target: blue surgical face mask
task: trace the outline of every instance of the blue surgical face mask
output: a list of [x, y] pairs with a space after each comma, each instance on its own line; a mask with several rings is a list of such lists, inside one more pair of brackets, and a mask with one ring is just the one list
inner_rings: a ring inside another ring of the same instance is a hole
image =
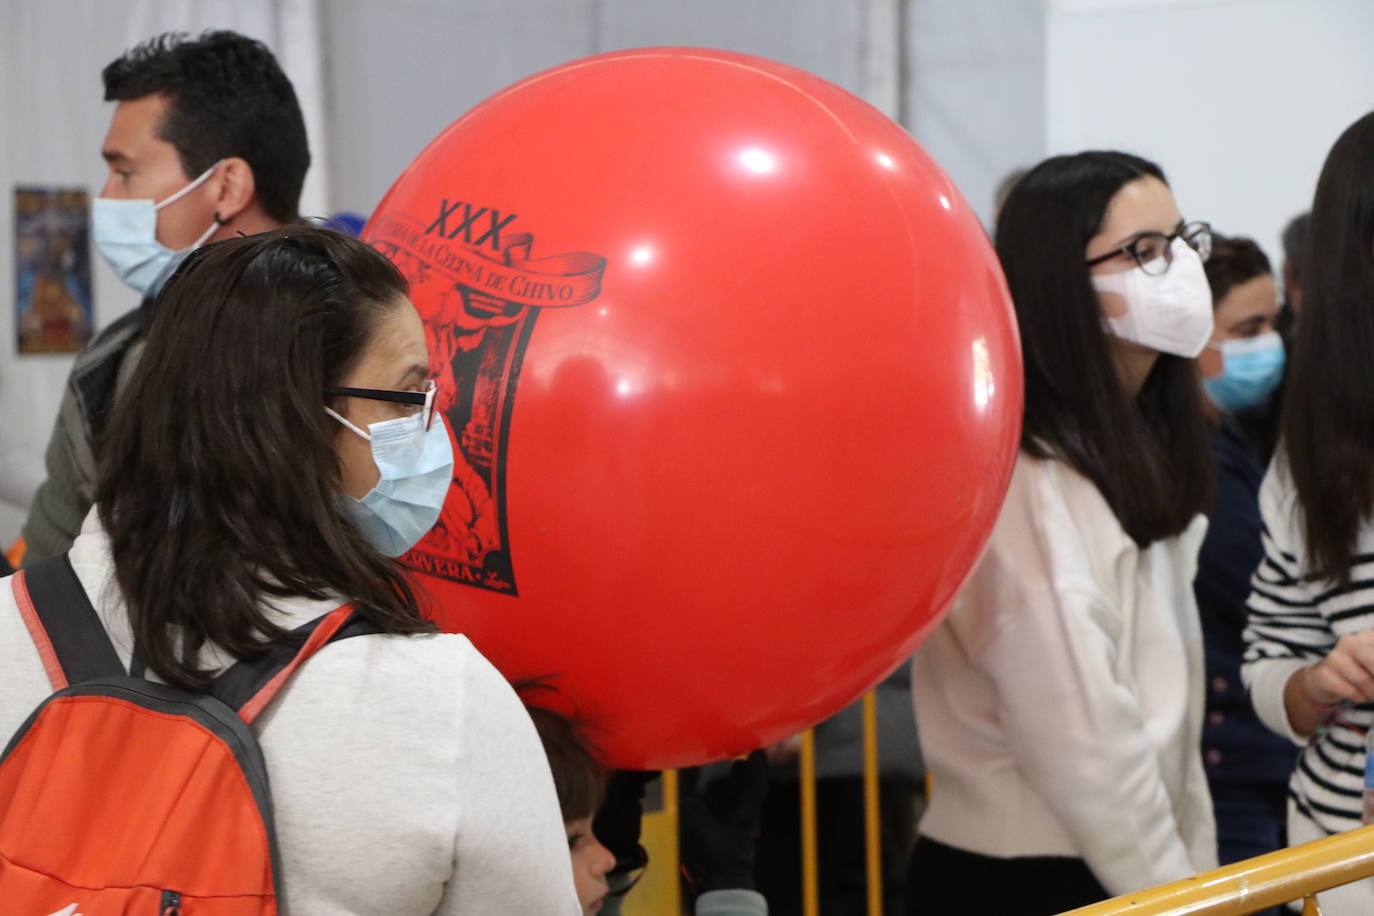
[[[160, 202], [149, 199], [126, 199], [96, 198], [92, 203], [92, 235], [103, 257], [126, 284], [142, 295], [154, 294], [178, 254], [157, 241], [157, 212], [185, 196], [208, 179], [220, 162], [216, 163], [180, 190]], [[221, 225], [217, 216], [211, 225], [185, 252], [200, 247]]]
[[453, 457], [451, 444], [442, 417], [436, 414], [430, 428], [425, 431], [422, 413], [371, 424], [365, 432], [331, 409], [325, 411], [356, 434], [370, 441], [373, 459], [381, 475], [378, 484], [360, 500], [341, 493], [342, 504], [364, 536], [385, 556], [398, 557], [410, 550], [437, 522], [452, 481]]
[[1223, 372], [1219, 377], [1204, 380], [1206, 391], [1213, 402], [1219, 407], [1233, 412], [1262, 404], [1274, 390], [1282, 377], [1285, 365], [1285, 353], [1282, 339], [1276, 331], [1250, 338], [1229, 339], [1215, 346], [1222, 354], [1224, 365]]

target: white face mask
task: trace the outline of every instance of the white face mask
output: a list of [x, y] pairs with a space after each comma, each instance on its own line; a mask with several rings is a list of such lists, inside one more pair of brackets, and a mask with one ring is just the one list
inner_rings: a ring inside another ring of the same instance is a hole
[[453, 455], [450, 441], [442, 416], [436, 415], [427, 431], [420, 414], [373, 423], [364, 431], [327, 406], [327, 413], [354, 433], [370, 442], [373, 459], [380, 474], [378, 483], [360, 500], [340, 493], [342, 504], [362, 533], [384, 555], [397, 558], [412, 548], [437, 522], [452, 483]]
[[[92, 203], [92, 235], [103, 257], [126, 284], [144, 296], [154, 293], [168, 267], [174, 260], [177, 253], [157, 241], [157, 212], [185, 196], [208, 179], [222, 159], [180, 190], [159, 202], [148, 199], [124, 199], [96, 198]], [[185, 252], [199, 248], [221, 225], [217, 217], [211, 225]]]
[[1212, 297], [1200, 256], [1183, 239], [1174, 239], [1170, 247], [1172, 260], [1167, 272], [1154, 277], [1138, 267], [1118, 273], [1092, 275], [1092, 285], [1097, 291], [1117, 294], [1126, 301], [1125, 315], [1103, 317], [1106, 328], [1112, 335], [1161, 352], [1188, 358], [1196, 357], [1207, 344], [1213, 332]]

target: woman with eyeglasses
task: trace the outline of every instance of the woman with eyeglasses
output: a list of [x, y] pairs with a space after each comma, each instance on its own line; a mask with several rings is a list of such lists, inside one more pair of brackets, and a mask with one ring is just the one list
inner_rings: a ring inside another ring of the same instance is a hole
[[[450, 484], [452, 458], [448, 431], [434, 412], [425, 333], [399, 272], [364, 242], [320, 228], [294, 227], [213, 244], [190, 254], [156, 301], [144, 354], [111, 417], [95, 507], [67, 557], [106, 630], [123, 670], [196, 691], [227, 667], [301, 641], [292, 631], [349, 602], [363, 634], [327, 644], [298, 669], [253, 725], [265, 758], [275, 816], [284, 913], [578, 913], [554, 787], [536, 731], [512, 688], [463, 636], [434, 633], [398, 557], [434, 524]], [[0, 592], [0, 735], [9, 736], [53, 689], [10, 587]]]
[[1216, 865], [1215, 829], [1199, 745], [1203, 706], [1202, 645], [1191, 586], [1211, 483], [1209, 442], [1194, 361], [1213, 331], [1211, 299], [1202, 265], [1211, 241], [1207, 224], [1186, 222], [1158, 165], [1120, 152], [1087, 152], [1043, 161], [1016, 184], [998, 217], [996, 244], [1017, 313], [1024, 357], [1025, 405], [1021, 448], [1006, 501], [984, 556], [949, 614], [918, 651], [913, 665], [915, 703], [933, 789], [907, 879], [909, 913], [1052, 914], [1196, 873]]
[[[1321, 171], [1312, 206], [1304, 275], [1302, 324], [1288, 369], [1279, 448], [1260, 489], [1264, 558], [1251, 582], [1244, 676], [1256, 710], [1265, 724], [1303, 749], [1289, 784], [1288, 841], [1294, 845], [1374, 822], [1365, 791], [1366, 749], [1374, 723], [1374, 376], [1370, 370], [1374, 344], [1374, 116], [1372, 112], [1353, 123], [1334, 144]], [[1323, 911], [1336, 916], [1374, 912], [1374, 880], [1362, 880], [1319, 895]]]

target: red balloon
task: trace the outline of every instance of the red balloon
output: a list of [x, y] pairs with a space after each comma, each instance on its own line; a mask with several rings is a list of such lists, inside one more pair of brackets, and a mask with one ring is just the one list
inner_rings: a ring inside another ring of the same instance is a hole
[[1020, 435], [1021, 373], [1014, 321], [996, 257], [977, 219], [945, 174], [898, 125], [856, 97], [815, 76], [765, 59], [717, 51], [671, 48], [611, 53], [559, 66], [518, 83], [475, 107], [436, 138], [395, 182], [363, 233], [403, 269], [427, 326], [442, 407], [455, 447], [454, 483], [439, 526], [406, 558], [438, 600], [441, 627], [464, 633], [511, 679], [550, 674], [616, 767], [671, 768], [742, 753], [793, 734], [840, 710], [902, 662], [931, 629], [980, 554], [1005, 494]]

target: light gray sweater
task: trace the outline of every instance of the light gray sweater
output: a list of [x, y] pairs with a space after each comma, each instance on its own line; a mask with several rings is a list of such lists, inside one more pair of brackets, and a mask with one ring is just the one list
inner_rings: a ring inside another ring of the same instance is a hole
[[[329, 644], [301, 668], [256, 723], [271, 783], [281, 855], [285, 916], [333, 916], [337, 914], [579, 914], [557, 798], [541, 744], [521, 703], [502, 677], [461, 634], [407, 637], [369, 635]], [[0, 581], [0, 740], [5, 741], [52, 690], [7, 581]], [[107, 538], [92, 512], [70, 552], [73, 565], [127, 667], [131, 646], [128, 621], [114, 582]], [[282, 601], [281, 623], [296, 627], [332, 609], [340, 602]], [[210, 650], [200, 662], [219, 668], [228, 659]]]

